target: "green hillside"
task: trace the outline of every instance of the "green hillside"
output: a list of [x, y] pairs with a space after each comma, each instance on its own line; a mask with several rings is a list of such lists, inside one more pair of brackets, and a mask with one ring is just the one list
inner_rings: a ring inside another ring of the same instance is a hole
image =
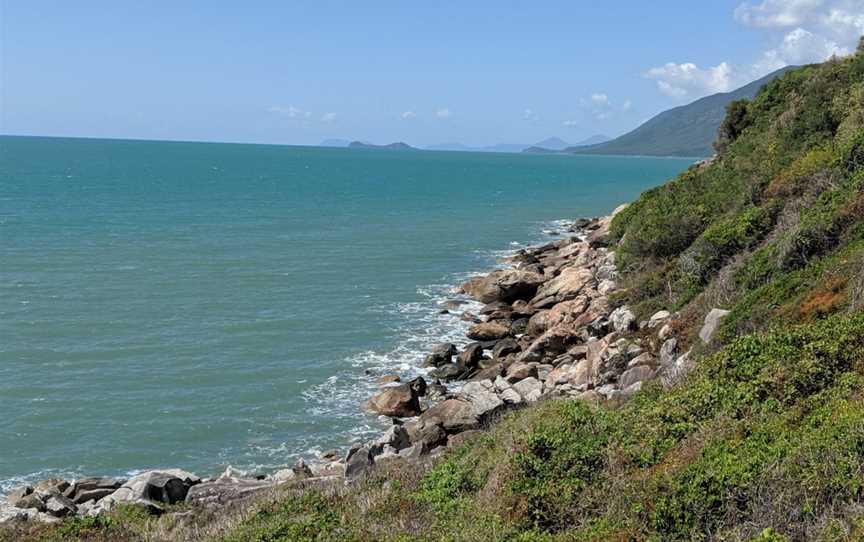
[[724, 117], [727, 104], [735, 100], [753, 98], [761, 87], [791, 68], [783, 68], [732, 92], [715, 94], [698, 100], [690, 104], [674, 108], [657, 115], [627, 134], [601, 144], [578, 148], [574, 146], [563, 151], [578, 154], [592, 154], [702, 157], [714, 155], [713, 143], [719, 127]]

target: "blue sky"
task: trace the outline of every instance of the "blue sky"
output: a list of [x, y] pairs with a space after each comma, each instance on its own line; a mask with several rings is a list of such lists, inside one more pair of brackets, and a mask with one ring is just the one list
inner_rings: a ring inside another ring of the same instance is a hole
[[426, 2], [394, 1], [192, 1], [0, 0], [0, 132], [16, 134], [314, 144], [326, 138], [359, 139], [382, 143], [399, 140], [418, 145], [455, 141], [476, 145], [502, 142], [531, 143], [554, 135], [573, 142], [600, 132], [613, 136], [629, 130], [656, 113], [713, 92], [729, 90], [785, 64], [817, 61], [851, 51], [864, 29], [864, 0], [664, 1], [496, 1]]

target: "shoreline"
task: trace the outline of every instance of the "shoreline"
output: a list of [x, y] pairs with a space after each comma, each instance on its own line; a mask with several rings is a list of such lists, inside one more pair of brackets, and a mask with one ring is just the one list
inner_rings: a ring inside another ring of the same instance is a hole
[[[223, 505], [263, 490], [298, 481], [305, 483], [348, 483], [387, 461], [418, 461], [435, 456], [473, 436], [500, 414], [545, 399], [570, 397], [594, 402], [625, 399], [640, 389], [643, 382], [659, 375], [658, 360], [639, 347], [624, 347], [613, 339], [651, 324], [652, 328], [672, 316], [667, 313], [640, 325], [627, 307], [612, 309], [608, 296], [618, 290], [614, 256], [606, 241], [612, 217], [625, 206], [620, 206], [609, 216], [570, 222], [558, 220], [553, 223], [567, 228], [566, 235], [554, 241], [507, 251], [501, 266], [469, 278], [448, 300], [438, 302], [440, 314], [449, 314], [465, 322], [467, 339], [433, 347], [421, 366], [412, 368], [408, 382], [400, 375], [377, 375], [378, 391], [362, 406], [365, 411], [391, 419], [393, 424], [368, 442], [355, 442], [347, 451], [329, 450], [312, 460], [299, 459], [294, 466], [258, 476], [229, 467], [220, 475], [205, 479], [180, 469], [145, 470], [127, 479], [87, 478], [70, 481], [55, 478], [13, 489], [0, 506], [0, 522], [12, 519], [50, 521], [73, 515], [97, 516], [120, 503], [144, 504], [153, 514], [165, 513], [165, 506], [182, 502]], [[562, 232], [543, 229], [545, 235], [556, 236]]]

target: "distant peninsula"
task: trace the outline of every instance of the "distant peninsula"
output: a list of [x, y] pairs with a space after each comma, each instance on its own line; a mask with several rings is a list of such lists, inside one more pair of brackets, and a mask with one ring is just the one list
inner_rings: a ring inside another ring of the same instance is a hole
[[357, 141], [353, 141], [348, 146], [349, 148], [358, 149], [367, 149], [390, 150], [420, 150], [403, 142], [396, 142], [384, 145], [379, 145]]

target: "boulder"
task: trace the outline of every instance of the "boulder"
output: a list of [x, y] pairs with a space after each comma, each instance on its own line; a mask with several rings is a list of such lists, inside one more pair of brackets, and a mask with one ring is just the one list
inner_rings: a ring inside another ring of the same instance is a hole
[[[68, 498], [59, 493], [52, 493], [47, 499], [45, 503], [45, 512], [55, 517], [63, 517], [75, 515], [77, 511], [76, 505]], [[65, 486], [68, 487], [68, 482]]]
[[662, 310], [655, 313], [650, 317], [648, 327], [653, 328], [671, 318], [671, 313], [666, 310]]
[[35, 493], [45, 496], [55, 494], [61, 494], [69, 488], [70, 484], [66, 480], [55, 478], [40, 481], [33, 487], [34, 493]]
[[446, 364], [451, 363], [453, 357], [457, 352], [456, 346], [451, 343], [442, 343], [435, 346], [429, 354], [425, 357], [423, 364], [424, 367], [437, 367]]
[[665, 367], [670, 367], [674, 365], [678, 352], [678, 341], [674, 338], [670, 338], [663, 343], [660, 350], [660, 364]]
[[112, 494], [117, 489], [103, 488], [95, 488], [97, 489], [82, 490], [76, 491], [73, 500], [74, 504], [78, 505], [92, 501], [97, 501]]
[[[585, 287], [595, 282], [594, 276], [591, 270], [584, 268], [570, 267], [564, 269], [559, 275], [541, 286], [537, 292], [535, 299], [540, 300], [551, 298], [558, 301], [562, 301], [576, 297], [581, 291]], [[538, 307], [539, 305], [532, 301], [533, 306]]]
[[348, 451], [345, 462], [345, 474], [346, 478], [354, 478], [366, 472], [374, 463], [374, 458], [368, 445], [354, 445]]
[[399, 385], [388, 387], [372, 397], [364, 406], [365, 409], [381, 415], [396, 417], [411, 417], [419, 415], [421, 410], [417, 391], [412, 387], [410, 383], [404, 383]]
[[28, 508], [25, 506], [18, 506], [18, 502], [30, 495], [33, 494], [33, 488], [29, 486], [21, 486], [11, 491], [7, 496], [7, 501], [9, 505], [19, 508]]
[[420, 419], [406, 423], [404, 427], [407, 433], [412, 447], [418, 446], [418, 454], [423, 454], [427, 453], [431, 450], [446, 443], [447, 435], [439, 420], [435, 419], [424, 419]]
[[542, 276], [534, 272], [512, 269], [495, 271], [483, 277], [473, 277], [461, 287], [467, 294], [484, 303], [489, 303], [495, 301], [512, 302], [521, 299], [526, 300], [532, 298], [544, 280]]
[[495, 359], [503, 358], [510, 354], [519, 352], [521, 348], [516, 340], [512, 338], [505, 338], [496, 343], [492, 350], [492, 354]]
[[110, 510], [118, 503], [138, 504], [146, 506], [153, 513], [160, 513], [165, 510], [157, 503], [173, 504], [185, 500], [190, 488], [201, 483], [201, 479], [195, 475], [179, 469], [158, 470], [146, 471], [131, 478], [113, 493], [99, 500], [96, 504], [87, 514], [94, 515]]
[[509, 367], [506, 372], [508, 382], [516, 382], [531, 377], [537, 377], [537, 365], [534, 363], [516, 362]]
[[627, 306], [623, 306], [616, 309], [610, 314], [609, 319], [612, 326], [617, 332], [622, 333], [636, 329], [637, 325], [637, 319], [631, 310]]
[[457, 364], [466, 369], [467, 370], [472, 370], [476, 368], [483, 357], [483, 345], [476, 342], [468, 345], [457, 357]]
[[619, 387], [623, 389], [627, 388], [635, 383], [647, 380], [654, 376], [654, 371], [651, 367], [644, 365], [639, 365], [630, 369], [629, 369], [622, 373], [619, 379]]
[[[268, 480], [262, 480], [243, 478], [221, 478], [195, 485], [187, 492], [186, 502], [204, 504], [225, 504], [247, 496], [255, 492], [270, 488], [277, 484], [292, 478], [294, 473], [293, 469], [284, 469], [287, 472], [279, 471]], [[286, 472], [292, 473], [286, 477]]]
[[710, 344], [723, 320], [729, 313], [730, 311], [717, 308], [713, 308], [705, 317], [704, 324], [699, 333], [699, 336], [703, 343]]
[[402, 380], [399, 375], [386, 375], [378, 378], [377, 383], [379, 386], [386, 386], [394, 383], [398, 383]]
[[379, 455], [385, 448], [389, 447], [397, 451], [404, 449], [411, 445], [411, 441], [410, 436], [406, 428], [400, 425], [393, 425], [387, 429], [387, 431], [371, 443], [370, 450], [373, 457]]
[[21, 509], [35, 509], [39, 511], [45, 511], [45, 504], [38, 494], [31, 492], [31, 493], [21, 496], [9, 501], [14, 507]]
[[510, 326], [497, 322], [484, 322], [473, 325], [466, 334], [468, 338], [477, 341], [489, 341], [502, 339], [510, 335], [511, 331]]
[[475, 417], [479, 420], [493, 413], [503, 406], [503, 402], [494, 391], [491, 381], [487, 380], [480, 382], [473, 381], [465, 384], [461, 391], [460, 396], [471, 404], [473, 408]]
[[529, 377], [512, 385], [512, 389], [516, 391], [526, 402], [533, 402], [540, 398], [543, 386], [541, 382], [535, 378]]
[[433, 406], [423, 413], [421, 419], [428, 423], [438, 423], [447, 433], [459, 432], [464, 430], [477, 428], [479, 423], [474, 406], [470, 403], [461, 399], [448, 399]]

